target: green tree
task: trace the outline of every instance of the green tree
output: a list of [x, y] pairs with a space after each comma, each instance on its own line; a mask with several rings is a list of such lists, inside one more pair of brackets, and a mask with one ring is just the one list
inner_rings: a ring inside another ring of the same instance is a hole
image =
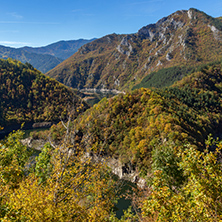
[[8, 198], [11, 192], [12, 192], [18, 188], [19, 184], [25, 177], [25, 173], [29, 170], [26, 168], [26, 163], [27, 165], [30, 155], [31, 157], [31, 153], [21, 142], [22, 137], [23, 139], [24, 132], [20, 130], [15, 132], [9, 134], [9, 135], [5, 141], [1, 141], [0, 146], [0, 218], [3, 218], [8, 215], [11, 220], [17, 221], [16, 218], [19, 214], [19, 210], [14, 210], [9, 206], [8, 202]]
[[28, 151], [27, 147], [22, 144], [21, 139], [23, 139], [24, 132], [20, 130], [17, 131], [9, 134], [9, 135], [6, 140], [2, 143], [0, 143], [0, 167], [1, 183], [9, 185], [13, 187], [16, 187], [18, 182], [22, 179], [24, 175], [26, 170], [25, 165], [31, 155], [31, 151]]
[[51, 154], [52, 149], [49, 143], [46, 143], [41, 151], [41, 153], [36, 158], [35, 174], [39, 179], [39, 183], [44, 183], [50, 175], [52, 171]]
[[153, 172], [157, 171], [161, 171], [161, 175], [170, 189], [173, 190], [177, 189], [179, 187], [184, 183], [185, 179], [182, 168], [180, 168], [179, 164], [181, 160], [181, 159], [177, 154], [177, 146], [171, 141], [166, 141], [152, 150], [152, 168]]

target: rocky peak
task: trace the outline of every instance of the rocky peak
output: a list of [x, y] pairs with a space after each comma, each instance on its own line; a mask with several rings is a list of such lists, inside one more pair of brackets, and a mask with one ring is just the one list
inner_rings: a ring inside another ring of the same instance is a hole
[[145, 26], [138, 31], [138, 36], [139, 36], [144, 39], [149, 39], [151, 42], [157, 40], [162, 40], [165, 38], [165, 34], [171, 32], [173, 32], [181, 28], [185, 25], [186, 22], [180, 15], [185, 13], [187, 11], [179, 11], [167, 17], [165, 17], [159, 20], [157, 23], [148, 25], [149, 26]]
[[120, 43], [117, 47], [117, 49], [120, 53], [125, 54], [128, 56], [130, 56], [130, 52], [131, 53], [133, 49], [132, 46], [129, 41], [130, 40], [130, 36], [128, 35], [124, 37], [123, 37]]
[[[143, 39], [148, 39], [152, 42], [156, 40], [160, 40], [163, 39], [164, 34], [169, 33], [167, 34], [172, 34], [179, 29], [183, 28], [186, 24], [192, 24], [191, 21], [196, 20], [198, 17], [201, 23], [202, 22], [206, 24], [210, 24], [211, 28], [214, 25], [216, 29], [220, 30], [220, 27], [217, 27], [220, 20], [219, 18], [215, 19], [210, 16], [209, 16], [203, 12], [193, 8], [188, 9], [190, 10], [181, 10], [174, 13], [157, 21], [157, 23], [148, 25], [143, 27], [139, 30], [137, 34]], [[215, 33], [215, 31], [214, 27], [212, 31]], [[222, 30], [222, 25], [221, 27], [221, 32]]]
[[219, 41], [222, 41], [222, 31], [219, 31], [216, 27], [212, 25], [208, 25], [208, 26], [211, 30], [213, 33], [215, 39]]
[[191, 19], [193, 18], [193, 10], [191, 9], [190, 8], [187, 12], [188, 18]]
[[[140, 81], [143, 77], [161, 69], [181, 65], [188, 65], [192, 66], [204, 63], [222, 55], [221, 43], [222, 39], [222, 18], [214, 18], [198, 10], [192, 8], [188, 10], [180, 10], [168, 16], [161, 19], [155, 23], [142, 27], [136, 34], [124, 34], [118, 35], [114, 33], [96, 40], [81, 47], [78, 53], [74, 54], [68, 62], [64, 62], [64, 67], [60, 66], [57, 70], [54, 69], [49, 76], [58, 76], [62, 73], [67, 75], [75, 76], [72, 87], [76, 87], [76, 82], [84, 88], [92, 88], [127, 89]], [[89, 57], [93, 59], [93, 63], [88, 62]], [[208, 57], [206, 54], [210, 52]]]

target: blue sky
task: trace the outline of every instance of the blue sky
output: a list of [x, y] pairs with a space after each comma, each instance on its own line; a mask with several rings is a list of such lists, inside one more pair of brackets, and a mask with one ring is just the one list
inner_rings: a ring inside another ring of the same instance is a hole
[[176, 0], [114, 0], [110, 1], [104, 0], [8, 0], [1, 2], [0, 13], [0, 45], [5, 45], [13, 47], [20, 47], [26, 45], [35, 47], [47, 45], [54, 42], [62, 40], [73, 40], [82, 38], [89, 39], [94, 37], [98, 38], [111, 33], [123, 34], [136, 33], [142, 27], [151, 23], [155, 23], [160, 19], [178, 10], [184, 9], [187, 10], [192, 7], [201, 10], [214, 17], [222, 16], [222, 0], [182, 0], [184, 1]]

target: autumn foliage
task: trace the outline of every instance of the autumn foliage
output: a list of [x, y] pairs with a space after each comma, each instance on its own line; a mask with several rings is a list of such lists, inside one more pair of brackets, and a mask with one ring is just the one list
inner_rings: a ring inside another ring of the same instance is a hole
[[16, 124], [20, 124], [24, 122], [59, 121], [61, 116], [63, 119], [68, 113], [67, 108], [74, 103], [80, 103], [80, 99], [75, 95], [73, 91], [56, 81], [46, 76], [32, 67], [30, 64], [24, 64], [18, 61], [10, 59], [5, 60], [1, 59], [0, 62], [0, 98], [1, 96], [0, 105], [0, 123], [2, 127]]
[[21, 140], [23, 135], [23, 131], [18, 131], [9, 135], [8, 139], [1, 144], [0, 155], [1, 178], [0, 183], [1, 196], [0, 203], [0, 215], [2, 221], [95, 221], [104, 221], [108, 220], [114, 206], [116, 193], [118, 189], [117, 183], [113, 178], [105, 163], [98, 162], [80, 152], [76, 153], [76, 148], [67, 143], [54, 148], [47, 144], [38, 158], [37, 156], [35, 166], [30, 160], [30, 154], [26, 147], [22, 145]]

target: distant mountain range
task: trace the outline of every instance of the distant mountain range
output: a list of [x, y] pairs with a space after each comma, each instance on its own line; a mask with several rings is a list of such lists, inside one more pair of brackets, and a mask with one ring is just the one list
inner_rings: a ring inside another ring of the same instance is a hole
[[64, 60], [68, 58], [78, 51], [78, 50], [81, 46], [94, 40], [96, 38], [88, 40], [84, 39], [75, 40], [65, 41], [61, 41], [42, 47], [24, 47], [19, 49], [21, 49], [31, 53], [41, 54], [45, 54], [53, 56]]
[[[190, 72], [192, 68], [211, 61], [215, 61], [221, 59], [222, 55], [222, 22], [221, 18], [214, 18], [196, 9], [192, 8], [188, 10], [181, 10], [161, 19], [155, 24], [151, 24], [141, 28], [137, 33], [121, 35], [113, 34], [105, 36], [90, 43], [84, 45], [73, 55], [48, 72], [46, 74], [69, 86], [76, 88], [102, 88], [122, 90], [130, 90], [138, 84], [143, 87], [143, 79], [152, 73], [165, 68], [167, 75], [162, 74], [155, 78], [156, 75], [151, 75], [152, 79], [145, 79], [146, 85], [153, 86], [165, 84], [165, 86], [173, 83], [174, 81], [182, 79], [183, 76]], [[180, 71], [179, 67], [186, 67], [186, 72]], [[152, 83], [158, 80], [163, 82]], [[172, 71], [167, 68], [172, 68]]]
[[19, 60], [24, 63], [27, 62], [31, 64], [37, 69], [44, 73], [52, 69], [64, 60], [66, 59], [76, 52], [81, 46], [94, 40], [96, 39], [87, 40], [83, 39], [66, 41], [61, 41], [42, 47], [34, 47], [36, 48], [31, 47], [13, 48], [12, 47], [0, 46], [0, 58], [4, 59], [11, 58], [18, 60]]

